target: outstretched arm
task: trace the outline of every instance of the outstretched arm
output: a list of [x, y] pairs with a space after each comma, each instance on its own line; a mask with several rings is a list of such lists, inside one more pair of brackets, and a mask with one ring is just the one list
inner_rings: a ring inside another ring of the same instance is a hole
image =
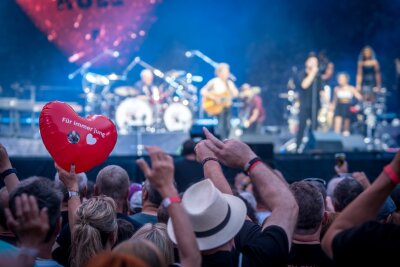
[[208, 144], [209, 140], [203, 140], [197, 144], [195, 148], [196, 155], [197, 161], [203, 164], [204, 178], [209, 178], [213, 183], [222, 193], [229, 194], [233, 194], [232, 190], [224, 175], [220, 164], [216, 156], [209, 148], [210, 145]]
[[[344, 209], [335, 220], [326, 233], [322, 241], [322, 246], [327, 255], [333, 258], [332, 243], [335, 237], [340, 233], [345, 230], [353, 227], [375, 218], [380, 208], [384, 202], [396, 185], [390, 178], [386, 171], [383, 171], [374, 182], [359, 196]], [[400, 152], [398, 152], [395, 157], [389, 165], [395, 175], [400, 176]]]
[[[57, 169], [59, 176], [60, 179], [64, 184], [67, 189], [68, 192], [79, 192], [79, 189], [78, 178], [75, 172], [75, 167], [76, 166], [72, 165], [69, 172], [66, 171], [56, 164], [55, 163], [55, 168]], [[72, 230], [75, 224], [76, 220], [76, 211], [80, 205], [81, 204], [80, 197], [81, 196], [74, 196], [68, 199], [68, 214], [69, 224]]]
[[[271, 225], [277, 225], [283, 228], [288, 237], [289, 246], [290, 246], [295, 226], [297, 221], [298, 211], [298, 206], [294, 197], [288, 187], [276, 173], [270, 168], [265, 165], [258, 162], [258, 164], [254, 164], [250, 170], [249, 175], [254, 186], [258, 190], [262, 200], [271, 210], [272, 214], [263, 226], [264, 228]], [[236, 140], [229, 140], [222, 142], [205, 129], [204, 130], [207, 138], [210, 142], [206, 143], [222, 163], [229, 167], [236, 168], [244, 170], [246, 165], [253, 159], [256, 158], [256, 154], [243, 142]]]
[[[172, 222], [176, 239], [181, 261], [181, 265], [185, 267], [197, 267], [201, 265], [201, 255], [196, 240], [191, 222], [187, 214], [179, 202], [172, 202], [167, 208]], [[172, 158], [164, 153], [159, 147], [147, 147], [151, 161], [152, 168], [142, 159], [138, 160], [137, 163], [144, 173], [146, 177], [161, 195], [164, 199], [173, 197], [175, 198], [179, 196], [178, 192], [174, 185], [174, 167]]]
[[0, 262], [0, 266], [6, 266], [23, 267], [34, 266], [34, 263], [39, 253], [39, 249], [38, 248], [44, 244], [46, 236], [49, 230], [49, 225], [48, 212], [47, 208], [39, 209], [36, 198], [34, 196], [30, 196], [23, 194], [15, 198], [15, 209], [13, 214], [9, 208], [5, 209], [5, 214], [7, 219], [7, 223], [9, 227], [15, 234], [18, 237], [20, 250], [16, 259], [9, 258], [9, 260], [14, 260], [13, 264], [11, 261], [7, 264], [1, 265], [1, 259]]
[[[9, 159], [9, 157], [6, 149], [1, 143], [0, 145], [0, 174], [1, 174], [10, 169], [12, 169], [12, 165]], [[15, 173], [11, 173], [4, 177], [4, 182], [8, 192], [10, 192], [16, 187], [17, 187], [20, 181]]]

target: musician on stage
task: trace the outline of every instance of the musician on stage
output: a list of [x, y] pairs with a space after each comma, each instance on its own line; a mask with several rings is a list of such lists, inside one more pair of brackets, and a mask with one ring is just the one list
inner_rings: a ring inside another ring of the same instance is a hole
[[262, 125], [265, 119], [265, 112], [262, 99], [260, 95], [261, 89], [258, 87], [252, 87], [246, 83], [241, 86], [241, 91], [239, 96], [242, 100], [244, 105], [241, 110], [239, 114], [242, 121], [243, 132], [246, 133], [256, 134], [260, 133]]
[[299, 85], [300, 90], [299, 94], [300, 98], [299, 124], [299, 128], [297, 134], [296, 142], [297, 146], [297, 151], [301, 153], [300, 146], [302, 143], [303, 138], [306, 128], [308, 135], [312, 130], [316, 130], [318, 126], [317, 116], [321, 105], [320, 99], [323, 94], [323, 89], [321, 85], [321, 77], [319, 69], [319, 63], [318, 59], [315, 54], [310, 54], [305, 63], [305, 69], [300, 75]]
[[363, 96], [364, 101], [371, 102], [375, 102], [375, 95], [381, 88], [381, 76], [379, 63], [376, 58], [375, 54], [373, 50], [370, 46], [365, 46], [362, 50], [359, 56], [358, 63], [357, 75], [356, 88]]
[[139, 94], [142, 95], [146, 96], [152, 103], [155, 102], [159, 102], [161, 98], [160, 92], [157, 86], [153, 83], [154, 77], [152, 71], [148, 69], [143, 69], [140, 74], [141, 80], [137, 82], [134, 84], [134, 88], [139, 91]]
[[230, 75], [230, 68], [228, 64], [224, 63], [219, 63], [215, 70], [216, 77], [212, 79], [202, 88], [200, 92], [203, 99], [203, 108], [209, 115], [213, 116], [217, 116], [218, 122], [216, 133], [220, 138], [224, 139], [229, 137], [230, 129], [231, 110], [232, 100], [238, 96], [239, 92], [233, 81], [229, 79]]
[[360, 93], [354, 87], [349, 84], [349, 75], [343, 72], [337, 75], [338, 86], [335, 87], [334, 92], [334, 97], [330, 108], [333, 112], [334, 109], [334, 131], [337, 133], [341, 133], [347, 137], [350, 133], [350, 126], [351, 114], [352, 114], [350, 109], [354, 102], [355, 97], [358, 101], [362, 101], [362, 97]]

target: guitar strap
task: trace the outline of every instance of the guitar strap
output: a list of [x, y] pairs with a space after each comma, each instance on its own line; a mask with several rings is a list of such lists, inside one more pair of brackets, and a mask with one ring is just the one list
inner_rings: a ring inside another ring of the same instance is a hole
[[232, 93], [231, 89], [229, 85], [229, 80], [228, 80], [224, 83], [226, 83], [226, 85], [230, 98], [232, 98]]

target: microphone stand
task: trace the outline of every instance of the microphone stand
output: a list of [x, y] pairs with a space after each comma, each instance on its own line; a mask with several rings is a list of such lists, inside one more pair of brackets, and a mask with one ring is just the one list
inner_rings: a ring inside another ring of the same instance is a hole
[[68, 78], [71, 80], [75, 78], [77, 74], [84, 74], [94, 63], [98, 61], [106, 55], [108, 54], [106, 50], [105, 50], [93, 58], [83, 64], [77, 69], [73, 72], [68, 75]]
[[182, 86], [175, 82], [174, 78], [171, 77], [166, 75], [162, 72], [159, 69], [155, 68], [146, 62], [145, 62], [139, 58], [137, 63], [143, 67], [152, 71], [154, 75], [160, 78], [176, 89], [180, 89]]
[[125, 69], [122, 74], [122, 76], [125, 80], [126, 79], [128, 74], [133, 68], [135, 66], [141, 61], [140, 57], [135, 57], [129, 64]]
[[[196, 56], [203, 60], [205, 62], [212, 66], [212, 67], [217, 68], [219, 63], [218, 63], [210, 58], [211, 57], [206, 56], [205, 54], [198, 50], [195, 50], [191, 52], [191, 53]], [[231, 73], [230, 73], [229, 77], [232, 81], [236, 81], [236, 77]]]

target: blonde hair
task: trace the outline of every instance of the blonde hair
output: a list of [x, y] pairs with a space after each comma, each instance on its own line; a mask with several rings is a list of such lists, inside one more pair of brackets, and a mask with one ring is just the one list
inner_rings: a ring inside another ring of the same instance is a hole
[[133, 240], [145, 239], [150, 241], [157, 246], [160, 250], [167, 264], [169, 265], [174, 263], [174, 254], [173, 245], [172, 241], [168, 238], [167, 228], [166, 224], [162, 223], [150, 224], [152, 223], [147, 223], [140, 228], [131, 238]]
[[230, 70], [230, 66], [226, 63], [219, 63], [216, 67], [215, 71], [215, 75], [217, 75], [224, 69]]
[[110, 252], [101, 252], [101, 253], [91, 258], [86, 266], [87, 267], [107, 267], [111, 266], [116, 267], [126, 267], [130, 266], [141, 267], [149, 267], [149, 265], [139, 258], [134, 256], [120, 253]]
[[116, 208], [116, 204], [112, 198], [104, 196], [98, 196], [90, 199], [85, 202], [77, 209], [76, 214], [77, 218], [72, 233], [71, 266], [78, 267], [84, 266], [89, 259], [101, 251], [105, 249], [111, 234], [116, 234], [117, 229]]
[[155, 244], [148, 240], [144, 239], [140, 239], [134, 240], [130, 239], [121, 243], [114, 248], [113, 252], [130, 255], [134, 256], [144, 261], [148, 266], [153, 267], [166, 267], [168, 266], [164, 259], [160, 250]]

